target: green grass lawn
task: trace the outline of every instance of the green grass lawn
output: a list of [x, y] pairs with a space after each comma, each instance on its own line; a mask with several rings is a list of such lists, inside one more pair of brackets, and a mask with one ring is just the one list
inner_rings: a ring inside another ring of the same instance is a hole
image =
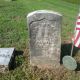
[[[21, 56], [17, 56], [16, 58], [16, 62], [17, 64], [21, 62], [21, 65], [20, 65], [13, 70], [10, 71], [5, 74], [0, 74], [0, 80], [80, 80], [80, 71], [77, 72], [73, 71], [66, 70], [65, 68], [59, 68], [61, 69], [54, 71], [56, 70], [42, 70], [35, 68], [37, 67], [33, 68], [28, 65], [28, 30], [26, 17], [28, 13], [33, 11], [36, 10], [46, 9], [56, 11], [62, 14], [63, 15], [62, 30], [62, 43], [71, 41], [71, 38], [74, 32], [75, 23], [78, 12], [78, 5], [76, 4], [66, 2], [62, 0], [22, 0], [10, 1], [12, 2], [0, 0], [0, 47], [15, 47], [16, 50], [22, 50], [26, 55], [26, 57]], [[77, 54], [77, 56], [75, 58], [79, 60], [80, 54]]]
[[64, 1], [76, 4], [80, 4], [80, 1], [78, 0], [62, 0]]

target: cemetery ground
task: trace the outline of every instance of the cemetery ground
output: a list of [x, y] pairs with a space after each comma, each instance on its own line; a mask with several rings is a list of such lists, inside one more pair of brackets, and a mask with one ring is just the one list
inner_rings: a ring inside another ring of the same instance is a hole
[[[62, 47], [61, 51], [62, 55], [61, 56], [65, 55], [66, 54], [70, 53], [71, 45], [71, 38], [74, 32], [75, 23], [77, 14], [78, 14], [78, 5], [73, 3], [69, 3], [62, 0], [22, 0], [10, 1], [6, 1], [0, 0], [0, 47], [15, 47], [16, 51], [19, 53], [24, 54], [22, 55], [16, 55], [15, 64], [16, 62], [15, 67], [14, 69], [9, 71], [4, 74], [0, 73], [0, 80], [80, 80], [80, 66], [78, 65], [79, 66], [77, 70], [76, 71], [72, 71], [68, 70], [61, 65], [62, 66], [58, 69], [57, 70], [53, 69], [52, 70], [48, 69], [43, 70], [39, 69], [35, 66], [36, 67], [31, 67], [29, 64], [29, 51], [28, 40], [29, 42], [28, 35], [28, 30], [26, 17], [28, 13], [33, 11], [35, 10], [39, 10], [46, 9], [56, 11], [62, 14], [63, 15], [62, 30]], [[80, 63], [80, 50], [76, 48], [74, 50], [74, 57], [78, 63], [79, 61]]]

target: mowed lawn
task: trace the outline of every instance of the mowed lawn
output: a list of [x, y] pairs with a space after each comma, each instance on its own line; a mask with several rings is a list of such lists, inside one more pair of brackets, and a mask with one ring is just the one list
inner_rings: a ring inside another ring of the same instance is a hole
[[[63, 15], [62, 28], [62, 32], [61, 30], [62, 35], [61, 36], [62, 40], [62, 44], [67, 43], [67, 44], [71, 43], [71, 38], [74, 32], [75, 23], [78, 12], [79, 9], [77, 8], [79, 7], [78, 4], [69, 3], [65, 1], [61, 0], [24, 0], [8, 1], [0, 0], [0, 47], [15, 47], [15, 49], [19, 51], [23, 51], [25, 55], [23, 56], [17, 56], [16, 59], [16, 67], [15, 69], [8, 72], [4, 74], [0, 74], [0, 80], [80, 80], [80, 71], [70, 71], [66, 69], [63, 67], [58, 70], [43, 70], [39, 69], [36, 67], [32, 67], [27, 63], [29, 62], [28, 59], [28, 41], [29, 40], [28, 35], [27, 19], [26, 17], [28, 13], [33, 11], [36, 10], [43, 10], [43, 9], [56, 11], [62, 14]], [[76, 60], [80, 61], [80, 51], [78, 51], [75, 57]], [[67, 50], [64, 50], [65, 54], [66, 53], [65, 51]]]

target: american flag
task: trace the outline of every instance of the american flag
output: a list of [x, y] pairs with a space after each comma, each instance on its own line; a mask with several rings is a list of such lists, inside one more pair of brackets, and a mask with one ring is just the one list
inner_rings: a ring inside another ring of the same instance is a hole
[[79, 12], [78, 17], [76, 23], [75, 32], [73, 40], [74, 47], [75, 46], [79, 48], [80, 48], [80, 14]]

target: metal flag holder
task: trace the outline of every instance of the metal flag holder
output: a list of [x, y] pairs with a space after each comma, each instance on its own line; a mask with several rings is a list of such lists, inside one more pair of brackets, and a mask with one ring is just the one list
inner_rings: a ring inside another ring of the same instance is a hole
[[[64, 67], [65, 67], [70, 70], [75, 70], [77, 68], [77, 64], [76, 60], [72, 57], [73, 53], [74, 46], [74, 42], [72, 40], [72, 43], [71, 54], [63, 57], [63, 59], [62, 59]], [[79, 13], [80, 11], [80, 4], [79, 6]]]
[[62, 59], [64, 67], [65, 67], [70, 70], [75, 70], [77, 68], [77, 64], [76, 60], [72, 57], [74, 46], [72, 42], [71, 54], [63, 57], [63, 59]]

